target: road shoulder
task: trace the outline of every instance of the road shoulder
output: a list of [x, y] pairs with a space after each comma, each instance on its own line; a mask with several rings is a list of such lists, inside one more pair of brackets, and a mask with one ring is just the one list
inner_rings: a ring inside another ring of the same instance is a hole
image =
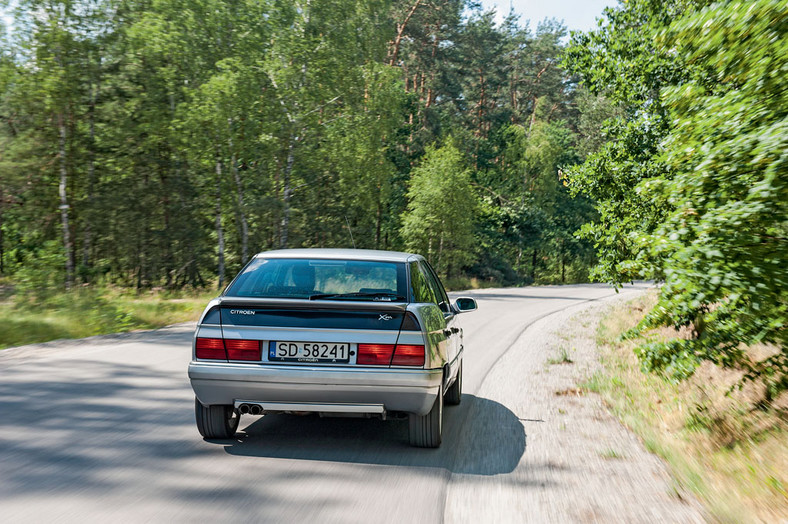
[[[581, 385], [600, 367], [595, 338], [597, 325], [606, 308], [628, 296], [618, 296], [611, 299], [578, 305], [541, 319], [527, 329], [488, 374], [478, 393], [478, 397], [503, 404], [519, 418], [526, 435], [525, 451], [512, 472], [494, 475], [452, 474], [448, 487], [444, 521], [452, 522], [704, 522], [701, 507], [695, 500], [675, 487], [664, 463], [645, 449], [639, 440], [608, 412], [599, 396], [585, 391]], [[472, 438], [463, 442], [458, 452], [456, 471], [469, 471], [461, 462], [484, 460], [484, 450], [496, 442], [475, 442]], [[481, 419], [492, 416], [480, 409], [483, 403], [475, 402], [467, 416]]]

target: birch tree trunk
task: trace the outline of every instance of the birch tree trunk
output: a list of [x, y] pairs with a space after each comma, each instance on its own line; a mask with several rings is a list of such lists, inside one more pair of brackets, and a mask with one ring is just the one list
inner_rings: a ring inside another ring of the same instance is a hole
[[215, 224], [217, 236], [218, 248], [218, 281], [217, 288], [222, 289], [225, 277], [225, 264], [224, 253], [225, 247], [224, 234], [222, 226], [221, 205], [221, 187], [222, 165], [220, 157], [217, 151], [216, 160], [216, 182], [215, 205]]
[[70, 290], [73, 286], [74, 280], [74, 251], [70, 233], [69, 218], [69, 207], [67, 195], [67, 175], [66, 126], [64, 113], [60, 112], [57, 117], [59, 134], [60, 181], [59, 182], [60, 209], [63, 234], [63, 242], [66, 259], [65, 267], [66, 271], [66, 279], [65, 283], [66, 289]]
[[283, 213], [280, 231], [280, 248], [286, 248], [288, 245], [290, 206], [290, 200], [293, 191], [290, 185], [290, 177], [294, 162], [294, 143], [296, 139], [291, 133], [288, 144], [288, 151], [286, 164], [283, 173]]
[[[231, 133], [228, 142], [231, 152], [231, 168], [236, 186], [238, 206], [237, 212], [237, 219], [241, 235], [241, 261], [244, 265], [248, 259], [248, 222], [246, 216], [244, 204], [244, 190], [237, 164], [237, 159]], [[228, 119], [228, 124], [232, 130], [232, 119]]]

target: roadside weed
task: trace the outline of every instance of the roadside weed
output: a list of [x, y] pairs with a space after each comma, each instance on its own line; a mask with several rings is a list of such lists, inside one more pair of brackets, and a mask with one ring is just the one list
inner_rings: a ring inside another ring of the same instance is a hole
[[569, 357], [569, 353], [565, 346], [561, 346], [559, 349], [559, 353], [557, 357], [549, 358], [546, 362], [551, 365], [564, 364], [572, 364], [573, 360]]
[[625, 457], [615, 449], [609, 448], [599, 453], [602, 458], [611, 460], [616, 459], [622, 459]]

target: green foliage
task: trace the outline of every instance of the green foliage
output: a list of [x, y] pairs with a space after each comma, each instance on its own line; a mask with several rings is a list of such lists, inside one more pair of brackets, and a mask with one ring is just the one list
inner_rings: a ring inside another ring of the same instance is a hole
[[471, 186], [470, 172], [464, 164], [464, 159], [452, 139], [441, 147], [428, 146], [422, 165], [413, 170], [408, 192], [409, 201], [401, 232], [408, 249], [424, 254], [440, 274], [448, 276], [474, 258], [473, 247], [473, 228], [476, 215], [477, 201]]
[[15, 289], [19, 298], [32, 303], [44, 301], [54, 294], [58, 294], [61, 290], [64, 277], [64, 257], [61, 246], [55, 241], [46, 241], [39, 249], [24, 251], [19, 268], [15, 273]]
[[[693, 337], [643, 345], [638, 352], [646, 368], [663, 370], [680, 379], [689, 376], [702, 359], [745, 370], [745, 379], [765, 382], [767, 402], [788, 388], [788, 339], [786, 335], [788, 277], [784, 266], [788, 253], [788, 93], [781, 78], [788, 69], [788, 6], [776, 0], [734, 1], [715, 4], [699, 1], [652, 2], [641, 0], [607, 12], [610, 24], [589, 35], [576, 35], [567, 61], [586, 77], [590, 90], [603, 93], [621, 105], [627, 115], [608, 125], [609, 142], [571, 175], [573, 189], [597, 198], [600, 221], [584, 227], [584, 234], [594, 240], [601, 259], [595, 274], [616, 284], [634, 278], [664, 278], [659, 302], [636, 331], [662, 326], [692, 327]], [[764, 359], [754, 360], [744, 348], [757, 343], [773, 344], [778, 349]]]
[[[571, 197], [560, 174], [596, 147], [601, 100], [581, 90], [559, 63], [565, 28], [553, 20], [539, 24], [534, 32], [512, 15], [498, 26], [493, 14], [462, 0], [301, 0], [290, 2], [270, 0], [155, 0], [22, 0], [14, 3], [14, 32], [1, 36], [0, 59], [0, 269], [24, 296], [46, 297], [60, 285], [108, 284], [139, 289], [201, 287], [233, 274], [256, 252], [279, 247], [346, 247], [423, 250], [451, 277], [482, 279], [484, 284], [584, 280], [590, 260], [588, 243], [572, 233], [593, 214], [584, 198]], [[436, 155], [451, 168], [438, 167], [426, 174]], [[436, 222], [435, 201], [448, 213]], [[419, 195], [422, 186], [431, 200]]]

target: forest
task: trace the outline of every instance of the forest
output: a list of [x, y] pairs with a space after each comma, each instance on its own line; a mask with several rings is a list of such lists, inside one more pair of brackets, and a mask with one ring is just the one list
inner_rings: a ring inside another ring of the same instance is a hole
[[[788, 4], [781, 0], [628, 0], [604, 11], [595, 30], [571, 35], [554, 19], [531, 23], [511, 14], [502, 21], [468, 0], [2, 0], [14, 23], [0, 31], [0, 281], [19, 296], [97, 286], [145, 289], [222, 288], [256, 251], [291, 247], [349, 247], [416, 251], [425, 255], [450, 286], [580, 282], [595, 279], [618, 286], [638, 278], [660, 283], [658, 303], [628, 336], [637, 337], [660, 325], [675, 328], [675, 339], [645, 342], [637, 350], [644, 367], [678, 379], [689, 377], [703, 360], [738, 369], [765, 384], [765, 403], [788, 389], [788, 241]], [[766, 348], [758, 358], [745, 349], [756, 344]]]
[[444, 277], [500, 284], [584, 281], [594, 257], [592, 245], [573, 234], [595, 214], [589, 198], [571, 194], [561, 174], [599, 145], [598, 130], [609, 113], [603, 99], [590, 95], [559, 62], [568, 37], [561, 23], [547, 20], [533, 27], [511, 15], [498, 25], [493, 14], [463, 0], [188, 0], [25, 0], [15, 3], [13, 28], [4, 32], [0, 70], [0, 272], [41, 289], [100, 283], [139, 288], [225, 285], [255, 252], [292, 247], [352, 247], [423, 252]]

